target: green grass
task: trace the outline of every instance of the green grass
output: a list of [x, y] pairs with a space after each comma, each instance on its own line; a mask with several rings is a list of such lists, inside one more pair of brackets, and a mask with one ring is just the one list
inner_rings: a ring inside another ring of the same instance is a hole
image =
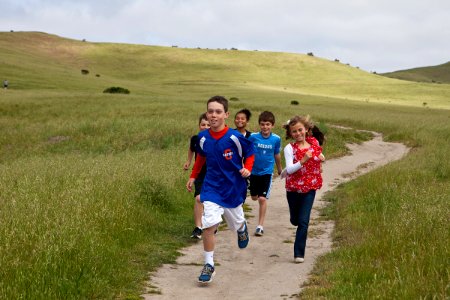
[[391, 78], [395, 78], [405, 80], [421, 82], [443, 83], [450, 84], [450, 62], [435, 66], [416, 68], [411, 69], [392, 72], [380, 74]]
[[[279, 53], [182, 49], [129, 45], [84, 43], [39, 33], [0, 33], [0, 73], [10, 80], [10, 90], [0, 90], [0, 290], [0, 298], [72, 299], [87, 298], [137, 298], [150, 271], [163, 263], [174, 262], [179, 248], [190, 243], [188, 236], [193, 224], [193, 198], [183, 188], [189, 174], [182, 169], [190, 136], [196, 132], [198, 115], [205, 110], [206, 99], [216, 94], [240, 99], [231, 103], [230, 126], [236, 111], [247, 106], [254, 115], [249, 129], [257, 131], [257, 115], [265, 109], [276, 114], [275, 132], [284, 138], [283, 123], [295, 114], [311, 114], [328, 137], [324, 152], [328, 159], [346, 154], [345, 142], [358, 142], [368, 139], [369, 135], [350, 130], [340, 130], [330, 125], [341, 125], [383, 132], [386, 140], [403, 142], [413, 148], [406, 158], [369, 174], [345, 186], [330, 197], [334, 204], [326, 214], [337, 220], [336, 249], [322, 259], [315, 272], [319, 274], [305, 293], [305, 297], [346, 298], [448, 298], [448, 228], [449, 162], [446, 158], [450, 140], [449, 85], [407, 83], [366, 73], [350, 67], [304, 55]], [[112, 85], [130, 89], [130, 95], [102, 94], [103, 90]], [[82, 75], [80, 69], [88, 69], [90, 74]], [[422, 99], [427, 99], [429, 105], [423, 108]], [[300, 105], [292, 106], [291, 100], [298, 100]]]

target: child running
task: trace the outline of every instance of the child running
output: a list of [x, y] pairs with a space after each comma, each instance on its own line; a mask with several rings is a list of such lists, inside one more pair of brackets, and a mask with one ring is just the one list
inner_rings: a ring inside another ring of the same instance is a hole
[[237, 130], [247, 138], [249, 138], [251, 134], [252, 133], [245, 128], [247, 127], [249, 120], [250, 122], [251, 112], [247, 109], [242, 109], [235, 114], [235, 118], [234, 122]]
[[260, 128], [260, 132], [251, 134], [249, 140], [253, 142], [256, 151], [254, 164], [250, 178], [250, 193], [252, 200], [258, 200], [259, 204], [259, 214], [258, 225], [255, 231], [255, 236], [263, 236], [264, 232], [263, 226], [267, 209], [267, 200], [269, 199], [272, 182], [272, 177], [274, 165], [276, 163], [278, 174], [279, 176], [282, 172], [280, 151], [281, 149], [281, 138], [276, 134], [272, 133], [275, 123], [275, 117], [273, 113], [268, 111], [264, 111], [259, 116], [258, 120]]
[[[194, 219], [195, 227], [190, 237], [196, 239], [201, 239], [202, 231], [202, 226], [201, 219], [203, 211], [203, 206], [200, 202], [197, 196], [200, 194], [201, 188], [206, 172], [206, 165], [204, 165], [201, 170], [194, 184], [195, 188], [194, 195], [195, 200], [194, 205]], [[184, 170], [188, 170], [191, 164], [193, 158], [197, 156], [196, 150], [198, 143], [198, 135], [193, 135], [190, 140], [190, 145], [188, 151], [188, 157], [186, 162], [184, 163], [183, 168]], [[200, 115], [199, 120], [198, 127], [199, 125], [199, 131], [202, 131], [210, 127], [205, 113]]]
[[247, 227], [242, 205], [246, 197], [247, 187], [245, 178], [250, 176], [254, 160], [254, 149], [253, 144], [237, 131], [226, 126], [225, 121], [229, 116], [227, 99], [221, 96], [215, 96], [207, 101], [207, 117], [211, 128], [199, 133], [198, 153], [191, 176], [186, 185], [188, 192], [192, 191], [192, 186], [206, 161], [207, 169], [200, 194], [200, 200], [203, 204], [204, 208], [202, 220], [204, 256], [205, 264], [198, 279], [199, 283], [207, 284], [211, 282], [215, 273], [214, 260], [215, 237], [214, 232], [222, 220], [222, 214], [231, 230], [237, 231], [238, 247], [242, 249], [247, 247], [249, 240]]
[[286, 163], [286, 193], [289, 206], [291, 224], [297, 226], [296, 236], [294, 244], [294, 263], [300, 263], [304, 262], [307, 235], [311, 211], [315, 197], [316, 191], [322, 187], [322, 178], [320, 168], [322, 149], [318, 143], [308, 143], [306, 138], [308, 129], [313, 127], [311, 120], [306, 117], [296, 116], [290, 119], [286, 127], [286, 139], [294, 140], [284, 148], [284, 152]]

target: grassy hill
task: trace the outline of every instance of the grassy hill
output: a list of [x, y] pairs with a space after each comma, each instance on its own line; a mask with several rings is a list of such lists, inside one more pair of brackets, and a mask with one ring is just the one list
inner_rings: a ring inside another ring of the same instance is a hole
[[[450, 108], [450, 94], [448, 86], [437, 87], [429, 84], [419, 84], [396, 80], [372, 74], [343, 64], [305, 55], [285, 53], [246, 51], [187, 49], [137, 45], [100, 43], [92, 43], [66, 39], [43, 33], [15, 32], [0, 33], [0, 44], [1, 76], [9, 79], [12, 88], [16, 90], [36, 89], [98, 92], [109, 86], [123, 86], [140, 95], [164, 94], [166, 89], [174, 89], [182, 92], [185, 88], [200, 89], [205, 86], [217, 85], [245, 90], [278, 91], [302, 95], [324, 96], [359, 101], [418, 106], [422, 106], [425, 102], [429, 107]], [[82, 68], [90, 71], [89, 75], [81, 75]]]
[[450, 84], [450, 62], [448, 62], [443, 64], [435, 66], [423, 67], [397, 71], [393, 72], [386, 73], [380, 74], [392, 78], [404, 80], [420, 82], [437, 83], [443, 83]]
[[[184, 191], [188, 173], [182, 170], [190, 136], [196, 133], [198, 115], [205, 110], [206, 100], [217, 94], [239, 99], [230, 102], [231, 120], [237, 110], [246, 107], [256, 116], [265, 109], [276, 115], [275, 133], [285, 136], [280, 123], [296, 114], [310, 114], [326, 133], [325, 156], [330, 158], [346, 154], [346, 142], [360, 142], [368, 136], [330, 126], [334, 124], [382, 132], [385, 140], [402, 142], [413, 148], [406, 157], [341, 187], [335, 194], [328, 196], [333, 205], [323, 214], [336, 220], [336, 248], [322, 259], [314, 272], [316, 276], [302, 298], [349, 299], [392, 299], [449, 298], [448, 259], [450, 255], [450, 231], [448, 226], [450, 185], [450, 162], [447, 158], [450, 148], [450, 85], [410, 82], [371, 74], [339, 63], [305, 55], [284, 53], [173, 48], [137, 45], [81, 42], [43, 33], [0, 32], [0, 78], [10, 80], [10, 88], [0, 92], [0, 299], [138, 299], [149, 271], [164, 263], [173, 262], [178, 254], [177, 250], [191, 242], [193, 196]], [[132, 91], [129, 95], [103, 94], [103, 89], [119, 85]], [[257, 117], [252, 118], [249, 130], [258, 131]], [[82, 69], [90, 70], [88, 75], [81, 74]], [[291, 100], [298, 100], [299, 105], [291, 105]]]

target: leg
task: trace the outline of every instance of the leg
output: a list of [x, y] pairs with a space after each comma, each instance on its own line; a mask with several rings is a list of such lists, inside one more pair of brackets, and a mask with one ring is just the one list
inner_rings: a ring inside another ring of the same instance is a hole
[[258, 198], [259, 206], [259, 221], [258, 225], [262, 227], [264, 224], [265, 217], [267, 209], [267, 199], [264, 197], [260, 197]]
[[204, 211], [202, 221], [203, 227], [205, 228], [203, 231], [203, 242], [204, 252], [205, 264], [200, 275], [198, 279], [199, 282], [205, 284], [210, 283], [215, 273], [214, 262], [213, 258], [215, 246], [215, 237], [214, 232], [218, 225], [222, 220], [223, 208], [216, 204], [208, 201], [203, 202], [204, 207]]
[[203, 209], [203, 205], [197, 197], [195, 198], [194, 209], [194, 220], [196, 227], [201, 228], [202, 228], [202, 219]]
[[294, 246], [294, 256], [304, 258], [305, 254], [306, 243], [309, 224], [310, 216], [314, 200], [315, 194], [315, 190], [308, 191], [310, 192], [300, 194], [301, 196], [298, 214], [298, 224]]
[[247, 247], [249, 241], [248, 230], [243, 210], [242, 204], [235, 208], [224, 208], [224, 217], [227, 222], [229, 228], [233, 230], [237, 231], [238, 239], [238, 246], [242, 249]]
[[298, 226], [298, 218], [300, 207], [299, 202], [300, 204], [300, 194], [295, 192], [286, 192], [286, 195], [289, 207], [290, 219], [290, 223], [295, 226]]

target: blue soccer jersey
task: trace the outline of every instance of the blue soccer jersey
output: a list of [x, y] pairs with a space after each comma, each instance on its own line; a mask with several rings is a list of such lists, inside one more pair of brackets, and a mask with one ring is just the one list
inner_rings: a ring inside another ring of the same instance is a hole
[[280, 153], [281, 149], [281, 138], [277, 134], [271, 133], [269, 137], [265, 137], [259, 132], [257, 133], [252, 133], [249, 139], [254, 145], [256, 153], [255, 154], [255, 159], [252, 171], [252, 175], [265, 175], [273, 173], [273, 169], [275, 162], [275, 155]]
[[243, 168], [243, 159], [248, 157], [254, 154], [254, 148], [252, 143], [236, 130], [229, 128], [224, 135], [217, 140], [211, 135], [210, 130], [205, 130], [199, 133], [198, 153], [205, 157], [207, 169], [200, 197], [201, 201], [210, 201], [227, 208], [233, 208], [238, 206], [244, 202], [247, 192], [247, 184], [246, 179], [242, 177], [239, 171]]

